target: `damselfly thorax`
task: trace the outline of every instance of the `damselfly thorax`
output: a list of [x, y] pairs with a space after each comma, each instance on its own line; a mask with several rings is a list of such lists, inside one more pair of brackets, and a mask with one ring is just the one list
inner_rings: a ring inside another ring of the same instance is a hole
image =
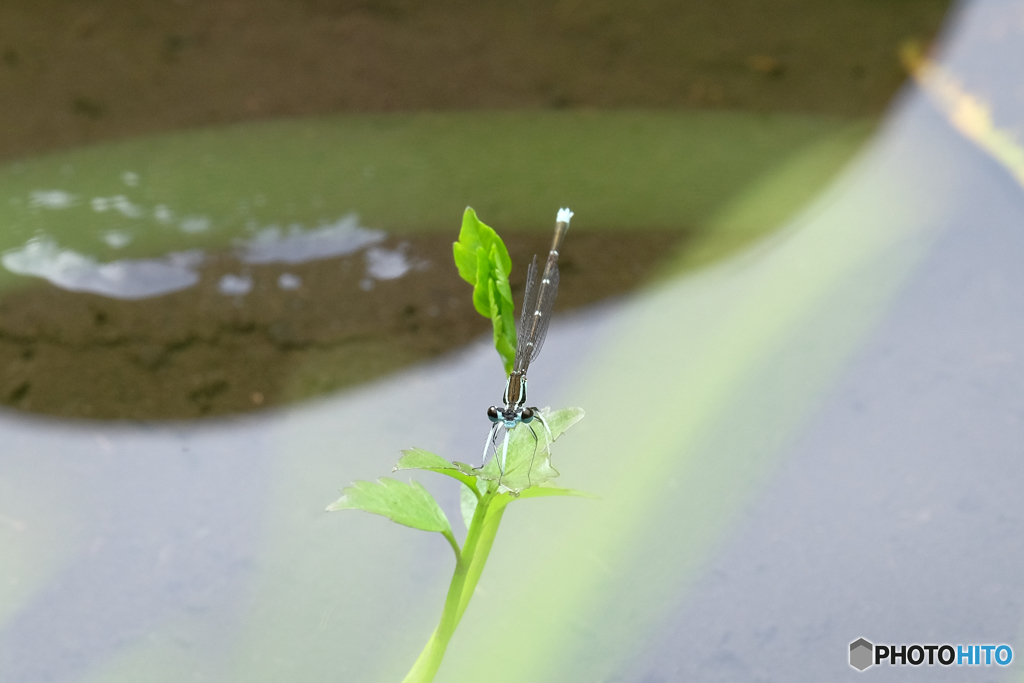
[[525, 407], [527, 399], [527, 379], [524, 373], [513, 371], [508, 378], [503, 398], [504, 405], [501, 409], [496, 406], [491, 406], [487, 412], [491, 421], [496, 423], [501, 422], [506, 429], [513, 429], [519, 422], [530, 423], [535, 416], [533, 408]]

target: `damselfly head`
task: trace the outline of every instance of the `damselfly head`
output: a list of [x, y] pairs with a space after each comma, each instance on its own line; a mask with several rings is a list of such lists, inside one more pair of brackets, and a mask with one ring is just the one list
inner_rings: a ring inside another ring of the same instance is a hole
[[506, 406], [499, 410], [499, 421], [503, 422], [504, 427], [509, 430], [514, 429], [521, 420], [520, 417], [520, 411], [513, 406]]

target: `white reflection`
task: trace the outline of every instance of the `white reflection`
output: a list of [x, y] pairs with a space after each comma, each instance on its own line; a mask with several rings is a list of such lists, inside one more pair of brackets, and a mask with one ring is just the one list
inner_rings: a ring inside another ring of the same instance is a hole
[[153, 213], [156, 220], [163, 224], [169, 223], [173, 220], [174, 216], [173, 212], [165, 205], [161, 204], [156, 206]]
[[180, 225], [180, 229], [185, 233], [192, 234], [203, 232], [209, 229], [211, 222], [209, 218], [201, 216], [197, 217], [188, 217], [183, 220]]
[[30, 192], [29, 198], [29, 205], [34, 208], [44, 208], [57, 210], [72, 207], [76, 202], [77, 198], [73, 195], [67, 192], [60, 190], [42, 190]]
[[410, 270], [411, 266], [405, 255], [400, 249], [391, 250], [376, 247], [366, 250], [367, 273], [374, 278], [380, 280], [396, 279], [403, 276]]
[[104, 263], [69, 249], [61, 249], [54, 240], [46, 238], [33, 238], [21, 248], [9, 251], [0, 260], [9, 271], [18, 274], [43, 278], [62, 289], [93, 293], [119, 299], [141, 299], [185, 289], [197, 283], [200, 276], [193, 270], [202, 261], [202, 253], [196, 251], [171, 254], [161, 259], [128, 259]]
[[107, 245], [115, 249], [120, 249], [130, 243], [132, 238], [130, 234], [120, 231], [113, 231], [113, 230], [104, 234], [103, 239]]
[[111, 197], [96, 197], [91, 200], [91, 205], [94, 211], [101, 213], [112, 209], [117, 211], [129, 218], [138, 218], [142, 216], [143, 212], [142, 208], [134, 204], [125, 195], [116, 195]]
[[251, 278], [247, 276], [241, 276], [230, 274], [226, 274], [219, 280], [218, 289], [223, 295], [241, 296], [250, 292], [253, 286], [253, 282]]
[[129, 171], [122, 174], [122, 180], [126, 186], [135, 187], [139, 184], [139, 175], [133, 172]]
[[356, 214], [350, 214], [335, 222], [306, 232], [300, 225], [292, 225], [284, 235], [278, 227], [272, 227], [262, 230], [253, 239], [237, 242], [238, 257], [244, 262], [252, 264], [279, 263], [299, 263], [345, 255], [381, 241], [386, 237], [383, 231], [360, 227]]
[[283, 290], [295, 290], [301, 287], [302, 279], [297, 275], [290, 273], [282, 273], [278, 279], [278, 287]]

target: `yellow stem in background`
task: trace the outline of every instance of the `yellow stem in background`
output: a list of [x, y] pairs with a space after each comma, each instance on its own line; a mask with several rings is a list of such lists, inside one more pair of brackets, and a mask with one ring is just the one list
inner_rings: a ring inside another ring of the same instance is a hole
[[1009, 131], [999, 128], [994, 124], [990, 105], [966, 89], [958, 79], [943, 67], [924, 55], [920, 43], [908, 42], [901, 47], [900, 56], [904, 66], [924, 92], [957, 131], [1006, 168], [1020, 185], [1024, 188], [1024, 148]]

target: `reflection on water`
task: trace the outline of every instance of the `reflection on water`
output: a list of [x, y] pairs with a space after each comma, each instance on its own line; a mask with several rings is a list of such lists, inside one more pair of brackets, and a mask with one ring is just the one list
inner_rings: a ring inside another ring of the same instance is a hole
[[6, 269], [13, 273], [43, 278], [59, 288], [76, 292], [88, 292], [119, 299], [142, 299], [184, 289], [197, 283], [200, 277], [195, 270], [203, 261], [202, 251], [172, 253], [161, 259], [130, 259], [101, 263], [93, 258], [68, 249], [61, 249], [54, 239], [43, 237], [37, 237], [29, 240], [23, 247], [5, 252], [0, 260]]
[[[178, 291], [197, 284], [200, 278], [197, 271], [204, 261], [202, 250], [171, 253], [162, 258], [126, 259], [103, 263], [70, 249], [61, 249], [54, 239], [43, 236], [31, 238], [23, 247], [9, 250], [0, 259], [9, 272], [42, 278], [63, 289], [129, 300], [142, 299]], [[288, 263], [296, 264], [348, 255], [385, 239], [385, 232], [361, 227], [355, 214], [350, 214], [333, 223], [311, 230], [293, 224], [285, 233], [275, 226], [259, 230], [252, 238], [235, 240], [235, 255], [244, 264]], [[384, 280], [402, 277], [411, 267], [401, 250], [372, 249], [366, 253], [367, 277]], [[224, 275], [220, 283], [220, 292], [230, 295], [244, 295], [252, 289], [252, 279], [246, 276]], [[121, 248], [130, 242], [131, 236], [118, 230], [103, 234], [104, 241], [113, 248]], [[282, 289], [294, 289], [294, 281], [288, 279]], [[122, 213], [134, 207], [129, 203], [121, 203]]]
[[227, 274], [222, 276], [218, 284], [218, 290], [223, 294], [231, 296], [241, 296], [246, 294], [252, 289], [253, 283], [252, 278], [245, 276], [239, 276], [231, 274]]
[[278, 263], [300, 263], [350, 254], [367, 246], [381, 242], [386, 236], [383, 231], [360, 227], [356, 214], [350, 214], [335, 222], [312, 230], [305, 230], [301, 225], [291, 225], [284, 233], [277, 225], [260, 230], [250, 239], [236, 241], [236, 252], [239, 259], [246, 263], [255, 264]]
[[29, 204], [30, 208], [64, 209], [75, 205], [77, 201], [77, 197], [61, 190], [37, 190], [29, 193]]

